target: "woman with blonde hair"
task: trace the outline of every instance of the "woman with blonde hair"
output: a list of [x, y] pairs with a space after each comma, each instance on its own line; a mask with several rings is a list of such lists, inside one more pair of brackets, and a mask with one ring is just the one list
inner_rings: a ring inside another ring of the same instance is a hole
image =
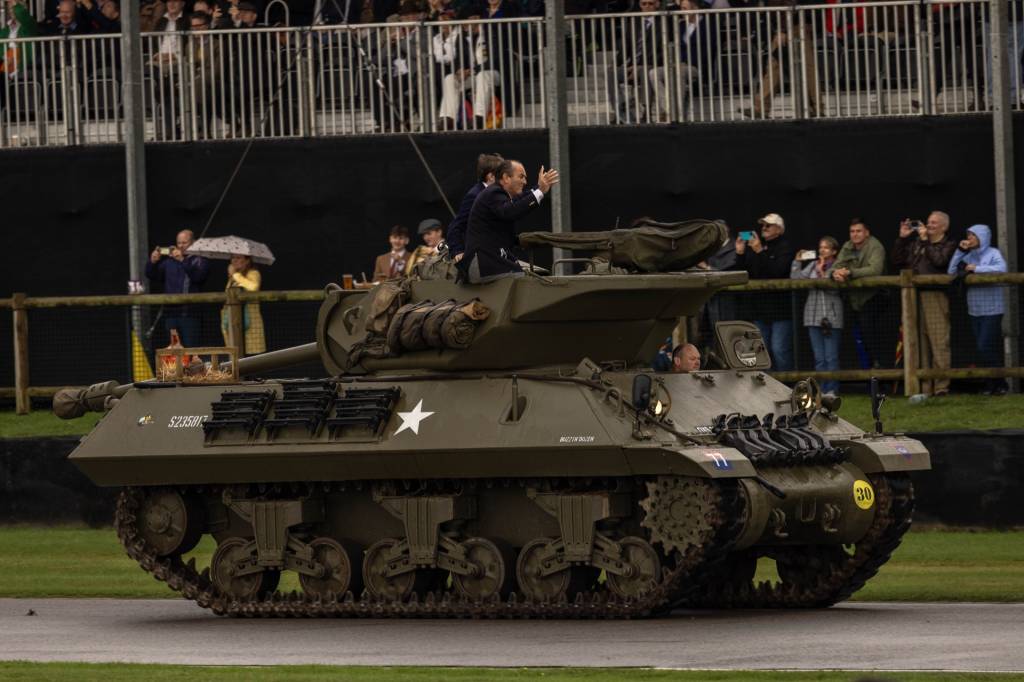
[[[266, 346], [263, 321], [258, 303], [250, 302], [243, 307], [244, 349], [246, 356], [266, 352]], [[226, 290], [236, 287], [252, 292], [259, 291], [261, 287], [261, 272], [254, 267], [251, 257], [242, 255], [233, 255], [228, 266], [228, 278]], [[222, 309], [221, 318], [221, 324], [225, 345], [231, 345], [230, 338], [229, 317], [226, 306]]]

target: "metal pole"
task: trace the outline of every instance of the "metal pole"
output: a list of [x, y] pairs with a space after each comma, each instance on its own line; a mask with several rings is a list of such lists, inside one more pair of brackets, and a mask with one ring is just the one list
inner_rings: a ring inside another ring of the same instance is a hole
[[[1005, 257], [1009, 272], [1018, 272], [1015, 185], [1012, 115], [1009, 93], [1009, 83], [1008, 24], [1009, 3], [1004, 0], [990, 0], [991, 22], [992, 86], [993, 148], [995, 167], [996, 228], [998, 244]], [[1007, 287], [1007, 311], [1003, 318], [1004, 362], [1006, 367], [1016, 367], [1019, 363], [1018, 343], [1019, 333], [1019, 287]], [[1012, 379], [1013, 390], [1019, 389], [1019, 380]]]
[[[546, 120], [549, 138], [549, 167], [559, 170], [559, 183], [551, 194], [552, 210], [551, 230], [557, 233], [571, 230], [571, 188], [566, 78], [565, 25], [564, 5], [560, 2], [545, 2], [544, 86], [546, 105]], [[562, 250], [557, 248], [553, 250], [553, 260], [568, 256]], [[568, 264], [562, 264], [554, 274], [563, 274]]]
[[[125, 2], [121, 8], [121, 70], [123, 77], [124, 133], [125, 137], [127, 206], [129, 249], [129, 293], [145, 293], [143, 274], [144, 263], [147, 256], [148, 230], [145, 167], [143, 91], [141, 39], [139, 29], [139, 3]], [[145, 324], [142, 306], [132, 306], [132, 333], [141, 345], [144, 341]]]

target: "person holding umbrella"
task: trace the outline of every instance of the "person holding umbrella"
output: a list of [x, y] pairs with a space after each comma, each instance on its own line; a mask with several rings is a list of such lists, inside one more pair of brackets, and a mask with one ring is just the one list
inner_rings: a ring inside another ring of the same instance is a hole
[[[232, 236], [199, 239], [188, 248], [188, 253], [213, 258], [229, 260], [226, 291], [237, 287], [249, 292], [259, 291], [261, 287], [261, 272], [255, 267], [256, 263], [269, 265], [274, 263], [274, 256], [266, 245], [252, 240]], [[243, 307], [244, 349], [246, 356], [266, 352], [264, 325], [259, 306], [257, 302], [249, 302]], [[231, 345], [229, 317], [226, 305], [221, 312], [221, 329], [226, 345]]]

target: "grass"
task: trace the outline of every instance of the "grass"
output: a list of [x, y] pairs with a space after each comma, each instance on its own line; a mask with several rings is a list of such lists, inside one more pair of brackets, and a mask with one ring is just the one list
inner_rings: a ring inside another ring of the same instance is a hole
[[[881, 411], [884, 428], [888, 431], [919, 432], [970, 429], [1024, 428], [1024, 395], [1013, 394], [1000, 397], [973, 395], [952, 395], [940, 398], [933, 398], [916, 405], [901, 397], [892, 397], [886, 400]], [[839, 415], [864, 430], [873, 430], [874, 425], [870, 410], [870, 398], [866, 395], [843, 395]]]
[[78, 419], [70, 420], [64, 420], [57, 417], [48, 410], [37, 409], [26, 415], [18, 415], [11, 411], [0, 411], [0, 438], [17, 438], [39, 436], [67, 436], [82, 435], [89, 432], [103, 415], [99, 413], [87, 413]]
[[[885, 430], [908, 432], [971, 429], [1024, 428], [1024, 395], [1008, 395], [1001, 397], [990, 397], [975, 395], [952, 395], [943, 398], [931, 399], [921, 404], [912, 405], [903, 397], [892, 397], [883, 404], [882, 414]], [[0, 438], [11, 437], [78, 435], [87, 433], [102, 415], [91, 412], [76, 420], [61, 420], [47, 410], [40, 409], [24, 416], [18, 416], [12, 411], [0, 411]], [[873, 421], [870, 414], [870, 400], [868, 395], [844, 395], [840, 415], [864, 430], [873, 430]]]
[[[916, 531], [910, 533], [892, 559], [866, 587], [855, 595], [854, 600], [883, 601], [972, 601], [1005, 602], [1024, 601], [1024, 531]], [[0, 597], [71, 597], [156, 598], [177, 596], [163, 584], [153, 579], [125, 555], [112, 529], [44, 528], [29, 526], [0, 527], [0, 576]], [[213, 541], [207, 536], [193, 553], [199, 566], [207, 566], [213, 549]], [[299, 589], [294, 573], [284, 573], [280, 590]], [[761, 579], [770, 579], [774, 572], [770, 563], [762, 567]]]
[[[339, 680], [358, 682], [421, 682], [429, 680], [446, 680], [454, 682], [499, 682], [539, 679], [556, 682], [564, 680], [594, 682], [629, 680], [735, 682], [849, 682], [868, 679], [862, 672], [818, 671], [679, 671], [646, 669], [502, 668], [288, 666], [258, 667], [220, 666], [178, 666], [160, 665], [0, 662], [0, 680], [66, 680], [106, 682], [145, 679], [149, 682], [178, 681], [199, 679], [222, 681], [245, 680], [284, 680], [288, 682]], [[908, 682], [970, 682], [994, 680], [1023, 680], [1024, 675], [988, 673], [938, 673], [901, 672], [893, 674], [873, 673], [869, 679]]]

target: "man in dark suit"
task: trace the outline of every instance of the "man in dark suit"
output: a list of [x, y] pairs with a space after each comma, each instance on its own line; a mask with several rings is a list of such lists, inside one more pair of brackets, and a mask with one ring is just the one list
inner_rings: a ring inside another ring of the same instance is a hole
[[455, 263], [461, 260], [465, 251], [466, 233], [471, 210], [476, 199], [481, 192], [495, 182], [495, 174], [504, 159], [499, 154], [479, 154], [477, 161], [477, 175], [478, 181], [471, 186], [461, 201], [457, 214], [450, 224], [447, 233], [446, 242], [448, 246], [450, 255]]
[[511, 250], [516, 242], [515, 221], [539, 206], [544, 196], [558, 181], [558, 171], [553, 169], [546, 171], [541, 167], [536, 188], [524, 192], [527, 182], [526, 170], [518, 160], [504, 160], [495, 174], [496, 182], [480, 192], [472, 207], [466, 239], [465, 270], [471, 283], [483, 283], [506, 277], [522, 276], [523, 272]]

